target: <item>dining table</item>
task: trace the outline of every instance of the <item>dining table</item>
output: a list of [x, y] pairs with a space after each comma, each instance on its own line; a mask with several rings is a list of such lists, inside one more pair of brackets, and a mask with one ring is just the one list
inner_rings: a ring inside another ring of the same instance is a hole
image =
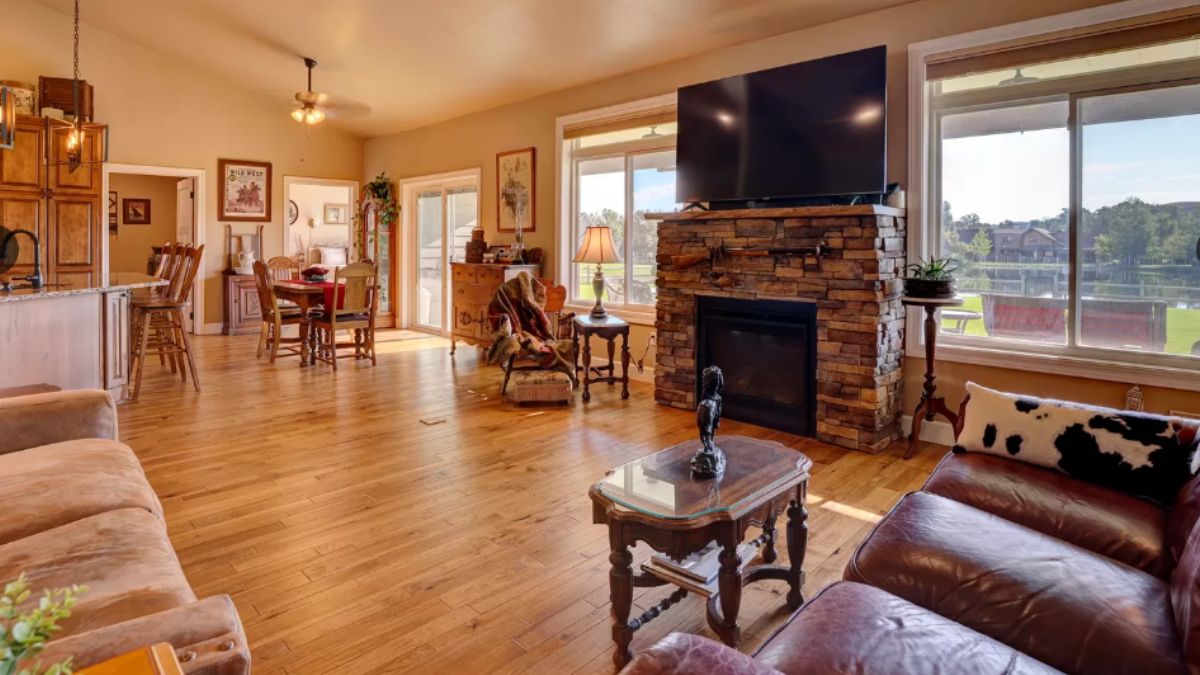
[[[333, 305], [334, 281], [311, 281], [300, 279], [274, 281], [272, 285], [277, 300], [292, 302], [300, 308], [303, 318], [299, 325], [301, 353], [300, 366], [307, 367], [316, 363], [317, 346], [316, 331], [313, 326], [314, 315], [320, 314], [312, 310]], [[338, 293], [338, 304], [342, 301], [341, 293]]]

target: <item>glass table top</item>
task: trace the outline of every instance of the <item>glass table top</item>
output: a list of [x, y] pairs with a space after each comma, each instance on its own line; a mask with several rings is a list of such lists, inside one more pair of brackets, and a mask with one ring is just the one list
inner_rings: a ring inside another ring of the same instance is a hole
[[737, 436], [717, 437], [717, 444], [724, 452], [727, 459], [726, 470], [720, 478], [705, 480], [692, 479], [690, 469], [690, 459], [700, 447], [700, 440], [685, 442], [613, 469], [596, 487], [601, 496], [624, 507], [662, 519], [688, 519], [722, 511], [733, 511], [753, 503], [763, 495], [789, 482], [794, 483], [806, 478], [812, 462], [801, 453], [776, 442]]

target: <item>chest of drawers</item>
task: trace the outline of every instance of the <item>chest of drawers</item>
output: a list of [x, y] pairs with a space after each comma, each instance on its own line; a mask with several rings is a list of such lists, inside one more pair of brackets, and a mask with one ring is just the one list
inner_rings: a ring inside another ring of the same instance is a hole
[[487, 321], [487, 308], [498, 286], [523, 271], [538, 277], [541, 267], [537, 265], [518, 265], [459, 263], [451, 263], [451, 354], [455, 352], [458, 341], [485, 348], [491, 344], [491, 330]]

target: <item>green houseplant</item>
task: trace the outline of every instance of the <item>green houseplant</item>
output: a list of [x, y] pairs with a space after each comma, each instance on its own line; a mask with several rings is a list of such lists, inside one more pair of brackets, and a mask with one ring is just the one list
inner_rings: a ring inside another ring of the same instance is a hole
[[72, 658], [50, 665], [44, 669], [36, 658], [52, 635], [61, 629], [58, 622], [69, 617], [78, 595], [87, 592], [87, 587], [75, 586], [53, 590], [45, 589], [39, 602], [30, 609], [22, 610], [18, 607], [32, 595], [23, 572], [16, 580], [6, 585], [0, 598], [0, 675], [69, 675], [72, 671]]
[[927, 261], [921, 259], [905, 268], [904, 288], [905, 294], [911, 297], [940, 299], [955, 297], [955, 281], [954, 272], [958, 270], [958, 265], [952, 256], [943, 258], [932, 258]]

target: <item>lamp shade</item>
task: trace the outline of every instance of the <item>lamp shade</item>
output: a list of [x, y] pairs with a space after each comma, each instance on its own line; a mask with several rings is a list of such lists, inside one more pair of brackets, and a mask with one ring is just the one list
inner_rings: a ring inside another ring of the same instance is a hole
[[573, 261], [579, 263], [586, 263], [605, 264], [619, 261], [612, 235], [611, 227], [603, 226], [588, 226], [585, 231], [582, 241]]

